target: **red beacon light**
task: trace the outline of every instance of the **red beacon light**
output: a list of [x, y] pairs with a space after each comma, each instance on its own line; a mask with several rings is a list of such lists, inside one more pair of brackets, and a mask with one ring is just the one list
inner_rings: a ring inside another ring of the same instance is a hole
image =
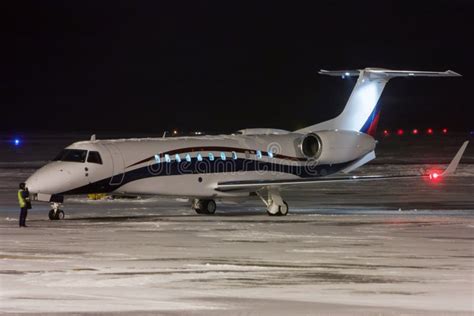
[[412, 134], [414, 135], [418, 135], [419, 132], [418, 129], [417, 130], [416, 128], [412, 130]]
[[389, 136], [390, 134], [391, 133], [387, 130], [384, 130], [383, 133], [384, 136]]
[[402, 136], [404, 134], [404, 130], [402, 129], [398, 129], [397, 131], [397, 135], [400, 136]]
[[432, 135], [433, 133], [433, 129], [432, 128], [428, 128], [427, 130], [427, 134]]
[[442, 131], [443, 134], [447, 134], [448, 133], [448, 129], [447, 128], [443, 128]]
[[428, 172], [429, 180], [434, 183], [441, 181], [442, 177], [442, 171], [436, 170], [432, 170]]

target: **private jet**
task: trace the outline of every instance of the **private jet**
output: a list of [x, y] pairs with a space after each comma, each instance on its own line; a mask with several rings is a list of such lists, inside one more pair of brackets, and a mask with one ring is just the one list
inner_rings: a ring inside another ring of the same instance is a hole
[[387, 82], [395, 77], [456, 77], [461, 75], [450, 70], [442, 72], [428, 71], [392, 70], [377, 68], [366, 68], [358, 70], [331, 71], [321, 70], [322, 76], [359, 77], [342, 112], [335, 118], [294, 131], [262, 128], [243, 129], [231, 135], [99, 140], [93, 135], [90, 140], [77, 142], [65, 148], [56, 157], [28, 178], [26, 184], [34, 200], [48, 202], [53, 206], [48, 216], [52, 220], [63, 219], [65, 215], [61, 207], [65, 196], [98, 193], [121, 195], [158, 195], [190, 198], [193, 209], [199, 214], [214, 214], [216, 210], [216, 200], [259, 197], [265, 205], [268, 215], [275, 216], [288, 215], [289, 205], [282, 197], [281, 192], [290, 186], [322, 185], [326, 183], [370, 181], [403, 178], [426, 178], [431, 179], [448, 176], [454, 173], [468, 142], [464, 143], [444, 172], [437, 174], [422, 173], [401, 175], [378, 175], [354, 176], [349, 173], [374, 159], [376, 143], [375, 134], [380, 111], [378, 101]]

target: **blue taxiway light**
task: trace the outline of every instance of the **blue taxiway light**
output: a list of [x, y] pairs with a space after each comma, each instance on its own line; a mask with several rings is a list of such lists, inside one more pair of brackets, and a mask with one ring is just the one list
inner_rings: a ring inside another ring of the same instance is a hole
[[21, 142], [20, 139], [16, 138], [13, 140], [13, 144], [16, 146], [19, 146]]

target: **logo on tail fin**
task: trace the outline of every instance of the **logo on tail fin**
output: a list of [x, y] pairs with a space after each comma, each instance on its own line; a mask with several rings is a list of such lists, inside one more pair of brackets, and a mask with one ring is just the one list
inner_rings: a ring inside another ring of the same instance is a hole
[[364, 124], [360, 131], [373, 137], [375, 137], [377, 127], [380, 115], [381, 106], [378, 102], [377, 104], [372, 112], [369, 116], [367, 120]]

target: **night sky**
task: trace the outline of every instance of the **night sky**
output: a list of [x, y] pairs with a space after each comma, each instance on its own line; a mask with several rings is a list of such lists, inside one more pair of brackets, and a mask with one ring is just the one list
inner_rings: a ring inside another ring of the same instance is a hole
[[474, 127], [474, 78], [474, 6], [472, 1], [380, 1], [312, 1], [305, 5], [288, 2], [192, 1], [104, 1], [7, 1], [0, 6], [2, 40], [0, 60], [0, 80], [1, 102], [0, 130], [12, 133], [44, 131], [91, 132], [110, 131], [156, 133], [174, 128], [226, 132], [248, 127], [271, 127], [293, 130], [336, 116], [342, 109], [355, 81], [317, 75], [319, 69], [355, 69], [367, 67], [440, 71], [450, 69], [463, 74], [462, 78], [425, 78], [395, 79], [388, 84], [380, 101], [383, 105], [380, 126], [388, 128], [407, 127], [448, 127], [452, 130], [468, 130]]

